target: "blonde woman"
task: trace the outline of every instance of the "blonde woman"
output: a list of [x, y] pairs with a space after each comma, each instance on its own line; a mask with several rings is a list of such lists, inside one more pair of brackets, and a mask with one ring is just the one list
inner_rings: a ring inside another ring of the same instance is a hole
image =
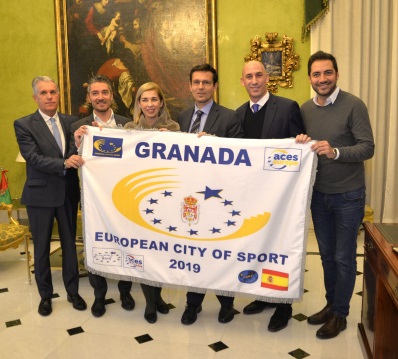
[[179, 124], [171, 119], [162, 90], [160, 88], [156, 83], [149, 82], [142, 85], [137, 91], [134, 107], [133, 121], [126, 124], [124, 128], [143, 129], [163, 129], [171, 131], [179, 131]]
[[[179, 124], [171, 119], [162, 90], [160, 88], [156, 83], [149, 82], [142, 85], [137, 92], [134, 107], [134, 121], [126, 123], [125, 128], [140, 129], [157, 129], [162, 130], [177, 131], [180, 129]], [[163, 314], [167, 314], [169, 311], [169, 306], [161, 297], [161, 288], [144, 284], [140, 284], [146, 300], [146, 305], [144, 317], [149, 323], [155, 323], [157, 320], [157, 311]]]

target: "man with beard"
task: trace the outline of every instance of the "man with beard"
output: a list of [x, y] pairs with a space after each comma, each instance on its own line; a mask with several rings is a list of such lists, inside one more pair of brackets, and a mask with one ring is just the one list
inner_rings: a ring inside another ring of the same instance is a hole
[[312, 88], [316, 93], [315, 97], [302, 105], [301, 112], [307, 135], [296, 136], [296, 142], [304, 143], [314, 139], [319, 140], [311, 146], [318, 156], [318, 169], [312, 197], [311, 209], [314, 228], [320, 252], [324, 273], [324, 283], [326, 291], [326, 306], [319, 312], [306, 318], [309, 324], [322, 326], [316, 333], [317, 338], [326, 339], [335, 337], [342, 331], [346, 329], [350, 303], [356, 279], [356, 254], [358, 230], [364, 217], [365, 195], [365, 182], [364, 161], [373, 157], [375, 146], [367, 108], [360, 99], [349, 93], [340, 90], [337, 84], [339, 73], [335, 56], [319, 50], [311, 56], [308, 62], [308, 75]]
[[[90, 102], [94, 110], [92, 114], [74, 123], [71, 127], [71, 141], [75, 141], [77, 147], [81, 146], [80, 140], [86, 131], [86, 126], [94, 125], [94, 121], [99, 126], [111, 128], [115, 128], [119, 126], [124, 126], [130, 119], [113, 113], [111, 106], [113, 99], [113, 94], [110, 80], [104, 76], [94, 76], [89, 80], [88, 85], [87, 101]], [[88, 272], [90, 284], [94, 289], [95, 300], [91, 308], [92, 314], [96, 317], [101, 317], [105, 312], [105, 298], [107, 291], [107, 282], [105, 277]], [[121, 305], [125, 310], [133, 310], [135, 306], [135, 302], [130, 293], [132, 286], [131, 282], [122, 280], [118, 282], [118, 288], [120, 293]]]

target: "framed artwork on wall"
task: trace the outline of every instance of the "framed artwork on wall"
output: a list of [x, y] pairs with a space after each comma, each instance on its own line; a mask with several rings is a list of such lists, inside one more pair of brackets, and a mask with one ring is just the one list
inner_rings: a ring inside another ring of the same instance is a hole
[[189, 71], [193, 66], [207, 62], [216, 67], [216, 31], [215, 0], [55, 0], [59, 84], [61, 94], [60, 111], [83, 117], [91, 112], [90, 104], [86, 103], [87, 82], [90, 77], [101, 74], [110, 77], [114, 94], [114, 111], [122, 116], [132, 117], [135, 93], [142, 84], [149, 81], [155, 82], [163, 89], [173, 120], [181, 110], [192, 105], [192, 97], [189, 88]]
[[271, 33], [265, 33], [266, 41], [262, 41], [259, 35], [250, 40], [251, 49], [251, 53], [245, 57], [245, 62], [253, 60], [261, 61], [264, 65], [269, 76], [268, 90], [272, 93], [276, 93], [278, 89], [278, 86], [285, 88], [293, 88], [293, 77], [292, 72], [298, 69], [299, 65], [299, 56], [294, 52], [293, 45], [293, 39], [284, 35], [281, 41], [277, 41], [278, 35], [277, 31]]

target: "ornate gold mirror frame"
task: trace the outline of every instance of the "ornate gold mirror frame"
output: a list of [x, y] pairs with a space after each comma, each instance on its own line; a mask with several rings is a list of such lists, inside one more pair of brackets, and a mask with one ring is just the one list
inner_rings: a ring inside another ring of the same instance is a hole
[[294, 53], [293, 44], [293, 39], [284, 35], [281, 41], [277, 41], [278, 36], [277, 32], [265, 33], [266, 41], [262, 41], [260, 36], [256, 35], [250, 42], [251, 46], [251, 53], [244, 58], [245, 62], [253, 60], [261, 61], [264, 65], [270, 77], [268, 85], [268, 90], [272, 93], [276, 93], [278, 90], [278, 85], [283, 88], [293, 88], [293, 77], [292, 72], [298, 69], [299, 63], [299, 55]]

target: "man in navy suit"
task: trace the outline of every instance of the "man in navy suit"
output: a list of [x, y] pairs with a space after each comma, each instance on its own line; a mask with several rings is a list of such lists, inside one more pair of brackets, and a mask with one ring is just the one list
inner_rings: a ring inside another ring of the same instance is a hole
[[[205, 133], [222, 137], [226, 137], [233, 138], [242, 137], [243, 133], [240, 122], [235, 111], [231, 110], [219, 105], [213, 100], [213, 96], [218, 86], [218, 75], [215, 69], [209, 64], [204, 64], [193, 67], [190, 72], [190, 90], [195, 101], [195, 106], [186, 110], [179, 115], [178, 120], [181, 131], [186, 132]], [[203, 293], [187, 292], [187, 305], [180, 321], [186, 325], [193, 324], [197, 319], [197, 315], [202, 309], [202, 304], [205, 294]], [[218, 318], [219, 323], [228, 323], [234, 319], [233, 297], [217, 295], [221, 307]]]
[[15, 131], [20, 151], [26, 162], [27, 179], [23, 190], [21, 202], [26, 205], [30, 227], [34, 242], [34, 259], [35, 277], [41, 299], [38, 310], [41, 315], [46, 316], [52, 313], [52, 303], [53, 289], [49, 255], [52, 232], [55, 218], [57, 220], [62, 251], [62, 272], [64, 284], [67, 292], [67, 300], [72, 303], [74, 308], [78, 310], [86, 310], [86, 302], [78, 295], [79, 275], [75, 241], [78, 204], [80, 198], [79, 183], [76, 169], [83, 164], [81, 157], [73, 154], [73, 144], [69, 143], [71, 123], [77, 121], [77, 117], [65, 115], [57, 112], [60, 95], [58, 86], [52, 78], [41, 76], [32, 79], [33, 97], [39, 108], [35, 113], [19, 119], [14, 122]]
[[[91, 78], [88, 83], [87, 94], [87, 101], [90, 102], [93, 108], [93, 113], [86, 117], [74, 123], [71, 127], [71, 142], [75, 142], [78, 148], [80, 145], [80, 140], [86, 131], [87, 126], [93, 125], [112, 128], [123, 127], [126, 123], [131, 121], [131, 119], [115, 114], [111, 108], [113, 97], [112, 87], [108, 77], [102, 75], [98, 75]], [[105, 312], [105, 298], [107, 291], [107, 281], [105, 277], [89, 272], [88, 274], [90, 283], [94, 290], [95, 299], [91, 309], [92, 314], [96, 317], [101, 317]], [[125, 310], [133, 310], [135, 306], [135, 302], [130, 293], [132, 286], [132, 282], [120, 280], [118, 283], [118, 288], [120, 293], [121, 305]]]
[[[269, 80], [269, 75], [266, 71], [263, 63], [256, 61], [250, 61], [244, 65], [241, 80], [241, 84], [245, 87], [250, 99], [250, 100], [238, 108], [237, 112], [243, 128], [245, 138], [262, 139], [278, 139], [294, 137], [305, 132], [298, 103], [292, 100], [270, 94], [267, 89], [267, 84]], [[272, 332], [278, 331], [286, 327], [292, 315], [292, 307], [291, 303], [281, 303], [275, 304], [256, 300], [245, 307], [243, 311], [246, 314], [254, 314], [259, 313], [268, 307], [277, 307], [269, 323], [268, 330]]]

